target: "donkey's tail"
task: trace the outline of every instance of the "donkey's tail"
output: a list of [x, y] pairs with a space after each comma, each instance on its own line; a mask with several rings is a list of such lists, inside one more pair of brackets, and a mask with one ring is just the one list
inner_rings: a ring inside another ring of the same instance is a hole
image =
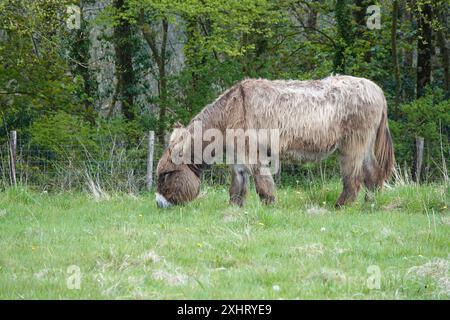
[[385, 181], [390, 178], [393, 168], [395, 162], [393, 144], [390, 132], [388, 127], [387, 120], [387, 108], [385, 107], [383, 111], [382, 117], [377, 131], [375, 143], [375, 148], [374, 152], [379, 167], [378, 176], [378, 183], [381, 187]]

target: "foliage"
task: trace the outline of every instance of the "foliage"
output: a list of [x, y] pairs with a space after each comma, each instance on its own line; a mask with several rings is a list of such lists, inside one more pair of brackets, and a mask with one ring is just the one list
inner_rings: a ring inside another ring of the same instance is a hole
[[[6, 143], [8, 130], [17, 130], [20, 138], [54, 150], [56, 145], [80, 143], [95, 151], [112, 145], [113, 137], [118, 137], [128, 151], [151, 130], [157, 131], [159, 139], [157, 145], [158, 153], [164, 146], [164, 137], [176, 120], [187, 124], [190, 119], [228, 87], [246, 77], [277, 79], [318, 79], [339, 72], [371, 79], [382, 87], [388, 100], [390, 120], [399, 163], [411, 163], [414, 135], [424, 135], [427, 155], [424, 162], [436, 172], [436, 163], [442, 156], [447, 157], [449, 136], [448, 101], [448, 62], [445, 58], [448, 24], [448, 4], [444, 1], [398, 1], [400, 14], [396, 26], [392, 23], [392, 3], [384, 1], [346, 0], [296, 1], [252, 0], [208, 1], [130, 0], [103, 2], [96, 0], [82, 1], [81, 28], [75, 31], [66, 26], [67, 4], [81, 4], [74, 0], [4, 0], [0, 4], [0, 144]], [[421, 34], [417, 23], [424, 20], [424, 9], [432, 5], [431, 30], [436, 37], [427, 45], [433, 47], [433, 55], [429, 64], [432, 77], [421, 79], [434, 90], [417, 101], [417, 75], [425, 61], [414, 62]], [[370, 30], [366, 25], [366, 9], [371, 3], [381, 6], [381, 29]], [[398, 91], [393, 55], [398, 57], [401, 84]], [[393, 34], [396, 38], [397, 52], [393, 53]]]
[[391, 121], [390, 124], [394, 139], [396, 156], [398, 164], [411, 163], [413, 156], [413, 149], [408, 147], [415, 144], [415, 138], [419, 136], [424, 138], [425, 142], [425, 158], [428, 158], [429, 163], [440, 164], [434, 169], [442, 168], [443, 164], [442, 161], [448, 161], [450, 154], [450, 142], [448, 138], [450, 135], [450, 99], [444, 99], [444, 92], [437, 88], [433, 90], [429, 87], [426, 95], [409, 103], [400, 106], [400, 111], [403, 116], [397, 121]]
[[27, 128], [36, 119], [50, 112], [63, 109], [67, 111], [77, 113], [82, 111], [74, 101], [74, 93], [78, 91], [79, 85], [67, 72], [67, 65], [62, 55], [62, 49], [59, 44], [64, 36], [64, 30], [58, 17], [59, 13], [63, 12], [68, 1], [41, 0], [35, 1], [8, 0], [2, 2], [0, 9], [0, 28], [1, 32], [0, 41], [0, 114], [2, 122], [0, 129], [0, 141], [6, 136], [6, 130], [18, 129], [20, 131]]
[[69, 189], [83, 189], [87, 187], [92, 188], [94, 183], [95, 188], [99, 189], [135, 192], [143, 191], [145, 184], [145, 175], [147, 156], [146, 145], [142, 143], [146, 137], [141, 135], [142, 131], [139, 127], [137, 122], [129, 122], [119, 117], [112, 119], [99, 119], [94, 127], [80, 117], [61, 112], [52, 115], [43, 117], [34, 123], [30, 129], [30, 139], [28, 143], [19, 143], [19, 153], [18, 170], [22, 183], [30, 185], [40, 190]]
[[47, 148], [52, 151], [58, 153], [61, 149], [68, 148], [80, 144], [89, 147], [94, 143], [91, 138], [91, 130], [87, 123], [78, 117], [68, 114], [62, 111], [55, 114], [42, 117], [39, 120], [35, 121], [30, 129], [31, 137], [30, 142], [35, 145], [40, 147]]

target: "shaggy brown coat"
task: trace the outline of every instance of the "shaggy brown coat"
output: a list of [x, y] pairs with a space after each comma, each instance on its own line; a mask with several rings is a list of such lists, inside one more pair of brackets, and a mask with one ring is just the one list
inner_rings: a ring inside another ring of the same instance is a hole
[[[304, 161], [318, 161], [339, 149], [341, 170], [344, 188], [336, 204], [340, 206], [355, 200], [362, 180], [370, 192], [381, 186], [391, 174], [394, 162], [394, 154], [391, 137], [387, 123], [387, 105], [382, 89], [370, 80], [348, 76], [331, 76], [321, 80], [306, 81], [250, 79], [244, 80], [233, 86], [200, 112], [185, 129], [192, 132], [194, 121], [201, 121], [204, 130], [211, 128], [219, 129], [225, 135], [226, 129], [280, 129], [279, 149], [280, 153]], [[173, 143], [179, 138], [173, 133], [170, 143], [157, 167], [158, 183], [158, 193], [171, 203], [181, 203], [192, 200], [198, 195], [200, 183], [199, 174], [202, 166], [188, 165], [175, 165], [169, 160]], [[265, 203], [271, 203], [275, 198], [273, 180], [271, 176], [263, 176], [259, 174], [258, 165], [237, 165], [232, 168], [232, 184], [230, 188], [230, 198], [233, 203], [242, 204], [247, 190], [247, 172], [253, 175], [257, 192]]]

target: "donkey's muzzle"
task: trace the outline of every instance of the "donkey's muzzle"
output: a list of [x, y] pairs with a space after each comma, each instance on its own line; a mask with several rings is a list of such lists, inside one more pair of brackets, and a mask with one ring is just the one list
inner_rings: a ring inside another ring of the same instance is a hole
[[166, 208], [172, 205], [164, 196], [158, 193], [156, 193], [156, 202], [158, 207], [161, 208]]

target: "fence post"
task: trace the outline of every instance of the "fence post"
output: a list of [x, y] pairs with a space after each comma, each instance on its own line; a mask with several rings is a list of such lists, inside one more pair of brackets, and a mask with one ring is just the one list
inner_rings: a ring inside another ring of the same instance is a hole
[[147, 175], [146, 179], [147, 185], [147, 189], [150, 191], [152, 187], [153, 179], [153, 164], [154, 144], [154, 131], [149, 131], [148, 136], [148, 147], [147, 168]]
[[424, 138], [419, 136], [417, 136], [415, 142], [415, 147], [414, 161], [412, 171], [412, 178], [414, 182], [419, 183], [420, 183], [421, 172], [423, 159], [424, 143]]
[[11, 131], [10, 134], [10, 141], [9, 145], [10, 145], [9, 151], [10, 155], [9, 159], [10, 161], [10, 179], [11, 185], [16, 186], [17, 181], [16, 180], [16, 159], [17, 139], [17, 132], [15, 131]]

